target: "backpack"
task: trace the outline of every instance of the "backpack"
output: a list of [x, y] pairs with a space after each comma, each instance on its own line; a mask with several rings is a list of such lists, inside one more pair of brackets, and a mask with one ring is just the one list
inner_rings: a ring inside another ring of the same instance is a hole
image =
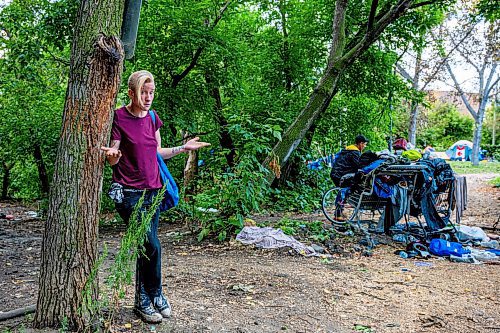
[[[173, 207], [177, 206], [179, 198], [178, 188], [164, 161], [158, 151], [157, 154], [157, 161], [159, 169], [162, 186], [167, 187], [160, 205], [160, 211], [165, 211]], [[156, 124], [154, 112], [150, 109], [149, 113], [152, 119], [154, 125]]]
[[403, 138], [398, 138], [394, 141], [393, 145], [393, 149], [396, 150], [407, 150], [407, 145], [408, 145], [407, 141]]

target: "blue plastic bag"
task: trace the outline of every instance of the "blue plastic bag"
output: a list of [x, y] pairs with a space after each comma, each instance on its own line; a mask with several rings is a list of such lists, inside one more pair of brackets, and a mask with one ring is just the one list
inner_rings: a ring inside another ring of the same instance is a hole
[[470, 253], [470, 250], [463, 247], [461, 243], [452, 242], [442, 239], [432, 239], [429, 246], [429, 251], [433, 254], [439, 256], [447, 256], [452, 255], [461, 257], [464, 254]]
[[157, 153], [157, 158], [161, 179], [162, 185], [166, 187], [166, 191], [163, 199], [160, 205], [160, 211], [165, 211], [173, 207], [177, 206], [179, 198], [178, 188], [165, 163], [163, 159], [159, 153]]

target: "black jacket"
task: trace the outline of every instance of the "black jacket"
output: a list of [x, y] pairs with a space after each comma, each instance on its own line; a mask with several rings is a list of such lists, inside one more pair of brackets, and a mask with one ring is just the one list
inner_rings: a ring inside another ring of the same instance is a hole
[[361, 153], [358, 148], [354, 145], [350, 145], [343, 149], [336, 155], [333, 165], [331, 173], [331, 177], [336, 186], [340, 186], [339, 185], [340, 178], [346, 174], [350, 173], [354, 173], [360, 168], [360, 164], [359, 160], [361, 155]]

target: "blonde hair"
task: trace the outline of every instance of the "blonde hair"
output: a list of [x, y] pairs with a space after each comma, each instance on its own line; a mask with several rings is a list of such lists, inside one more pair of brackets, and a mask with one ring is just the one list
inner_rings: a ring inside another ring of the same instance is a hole
[[137, 97], [138, 102], [141, 107], [145, 107], [144, 106], [140, 97], [141, 95], [141, 90], [145, 83], [153, 83], [154, 85], [154, 79], [152, 74], [148, 71], [144, 70], [140, 70], [135, 72], [131, 74], [128, 80], [128, 86], [129, 90], [133, 91], [138, 98]]

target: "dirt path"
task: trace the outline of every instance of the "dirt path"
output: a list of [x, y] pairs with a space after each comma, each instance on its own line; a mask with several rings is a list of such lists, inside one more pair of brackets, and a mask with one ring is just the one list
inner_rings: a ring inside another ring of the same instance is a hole
[[[223, 244], [197, 244], [192, 242], [191, 236], [179, 234], [176, 226], [163, 224], [160, 230], [164, 251], [164, 271], [167, 293], [172, 302], [174, 314], [173, 318], [155, 326], [142, 324], [132, 313], [132, 286], [117, 313], [113, 327], [115, 332], [358, 332], [365, 328], [364, 332], [500, 332], [499, 297], [500, 275], [499, 266], [459, 264], [434, 257], [423, 264], [418, 260], [401, 258], [393, 253], [398, 245], [393, 243], [376, 247], [372, 257], [361, 256], [360, 252], [347, 251], [348, 255], [331, 259], [307, 258], [289, 254], [286, 250], [272, 251], [260, 250], [234, 242]], [[15, 221], [0, 220], [0, 312], [34, 304], [36, 300], [38, 267], [43, 221], [29, 217], [28, 209], [12, 204], [2, 203], [0, 211], [15, 215]], [[491, 226], [498, 220], [500, 190], [485, 184], [495, 174], [467, 175], [468, 191], [468, 208], [462, 221], [466, 225]], [[0, 322], [0, 332], [28, 332], [30, 317]], [[123, 227], [101, 230], [101, 243], [106, 242], [111, 252], [116, 251]], [[300, 218], [312, 220], [322, 219], [319, 214]]]

